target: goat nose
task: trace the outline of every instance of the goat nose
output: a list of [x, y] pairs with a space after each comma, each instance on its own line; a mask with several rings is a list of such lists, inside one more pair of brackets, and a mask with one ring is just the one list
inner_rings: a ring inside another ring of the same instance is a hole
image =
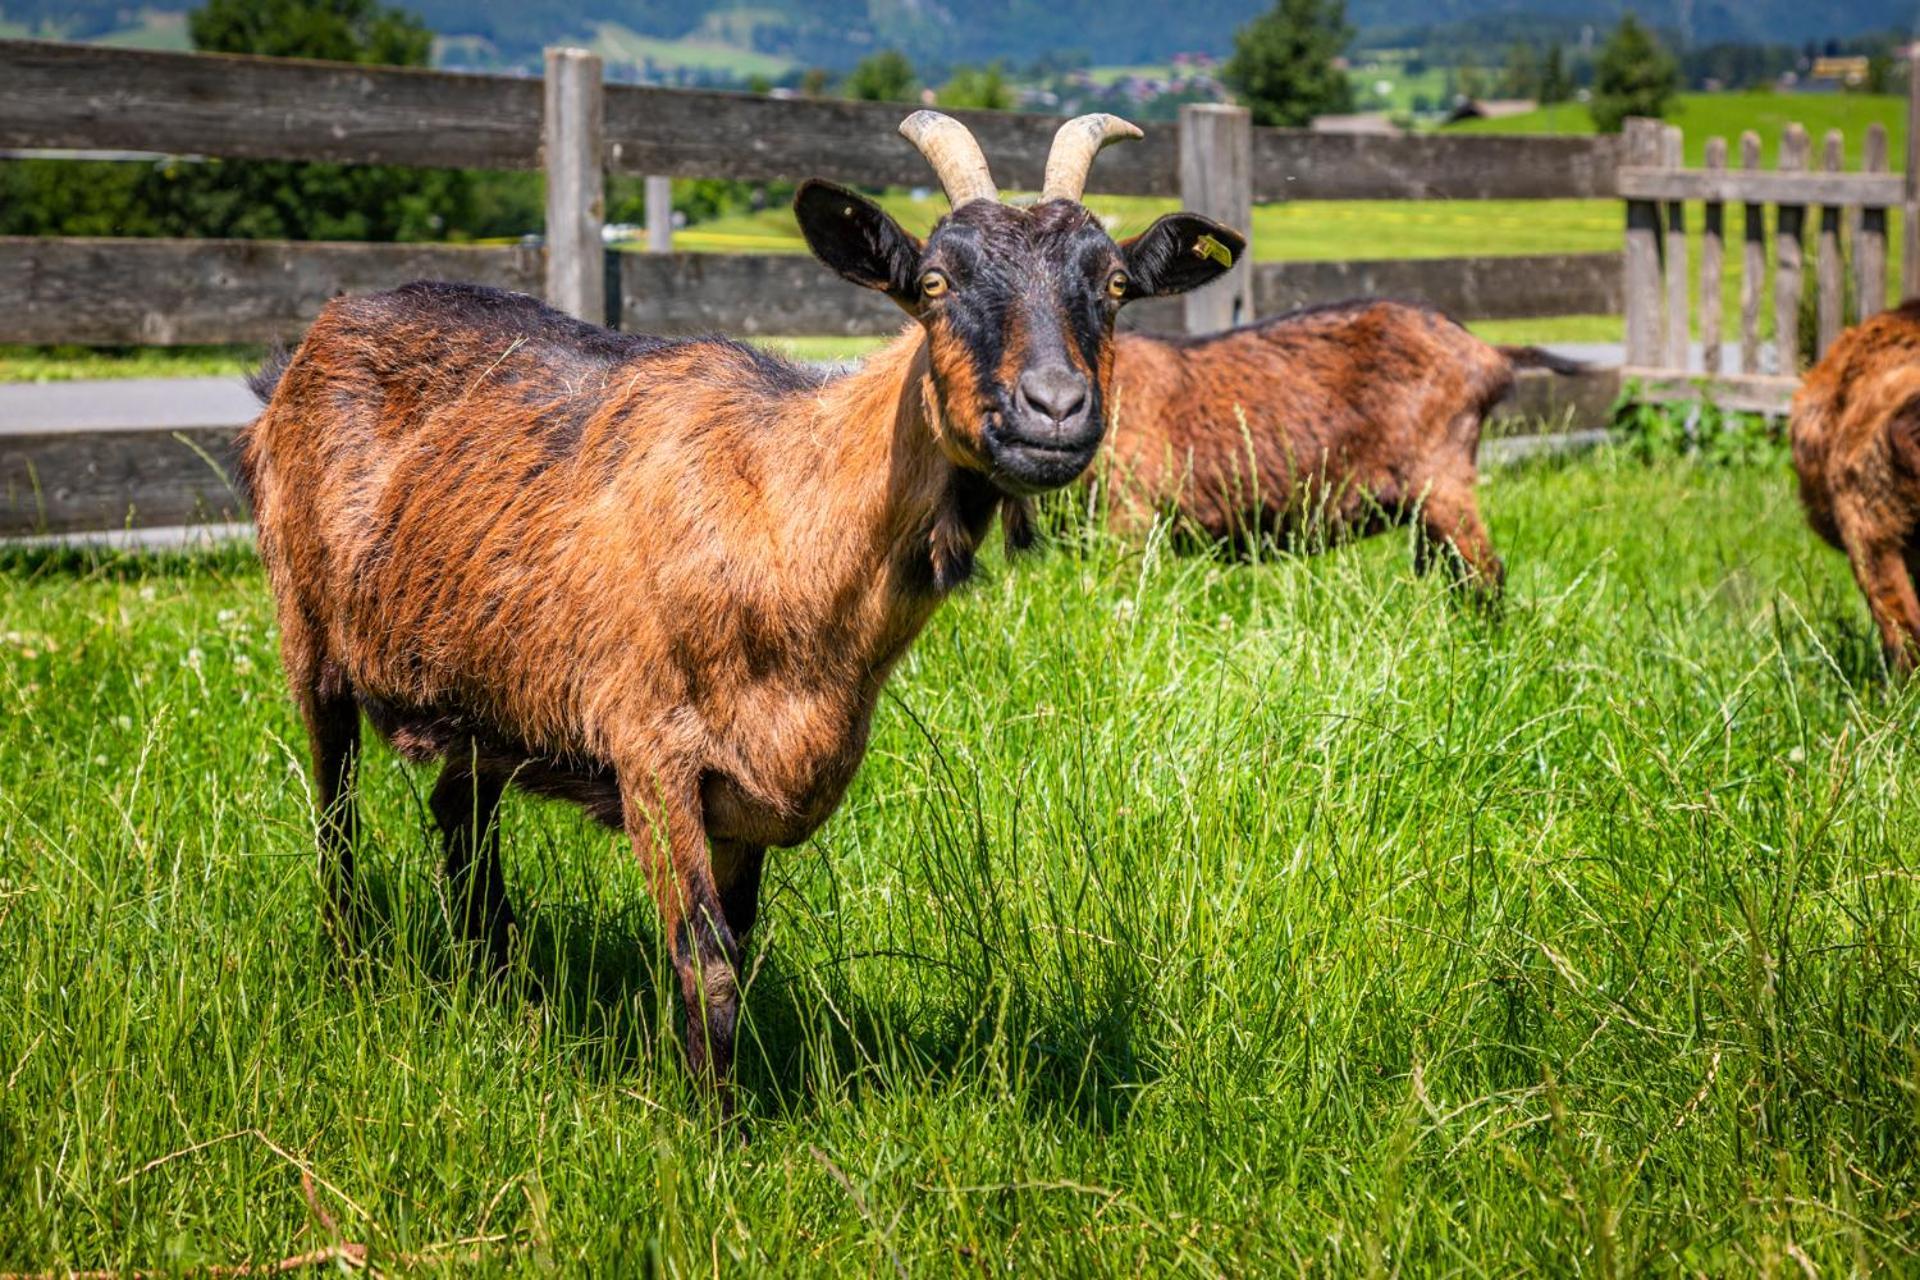
[[1058, 423], [1066, 422], [1083, 408], [1087, 399], [1087, 382], [1080, 374], [1064, 365], [1023, 371], [1018, 384], [1019, 394], [1026, 405]]

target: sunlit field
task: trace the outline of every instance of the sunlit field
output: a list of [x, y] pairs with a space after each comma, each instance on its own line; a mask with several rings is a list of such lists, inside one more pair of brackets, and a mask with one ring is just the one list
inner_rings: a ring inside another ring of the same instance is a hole
[[533, 941], [511, 990], [476, 986], [454, 946], [420, 776], [377, 749], [366, 767], [366, 867], [377, 926], [364, 971], [342, 970], [321, 941], [302, 738], [279, 679], [267, 587], [248, 551], [151, 558], [16, 550], [0, 567], [0, 1272], [135, 1267], [174, 1273], [358, 1244], [388, 1270], [914, 1275], [1811, 1274], [1914, 1271], [1920, 1146], [1919, 693], [1890, 684], [1844, 562], [1802, 528], [1783, 465], [1642, 464], [1609, 453], [1493, 473], [1483, 497], [1513, 578], [1502, 616], [1456, 606], [1395, 535], [1320, 557], [1237, 564], [1067, 528], [1036, 556], [1004, 563], [938, 614], [881, 703], [870, 756], [844, 807], [810, 844], [774, 856], [745, 1006], [739, 1119], [719, 1119], [679, 1067], [672, 990], [641, 875], [620, 840], [551, 805], [516, 798], [505, 809], [507, 873]]

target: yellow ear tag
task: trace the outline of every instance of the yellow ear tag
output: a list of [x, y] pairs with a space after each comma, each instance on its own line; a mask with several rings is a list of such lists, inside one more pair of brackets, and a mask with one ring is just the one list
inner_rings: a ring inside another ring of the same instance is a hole
[[1211, 235], [1203, 234], [1197, 238], [1193, 245], [1193, 252], [1196, 257], [1209, 258], [1227, 267], [1233, 266], [1233, 255], [1227, 247]]

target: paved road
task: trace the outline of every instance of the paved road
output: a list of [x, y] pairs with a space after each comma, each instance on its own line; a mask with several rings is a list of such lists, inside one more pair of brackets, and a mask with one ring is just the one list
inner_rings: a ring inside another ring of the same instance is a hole
[[165, 429], [235, 426], [248, 422], [258, 412], [258, 404], [241, 378], [194, 377], [184, 378], [109, 380], [0, 385], [0, 433], [152, 428]]

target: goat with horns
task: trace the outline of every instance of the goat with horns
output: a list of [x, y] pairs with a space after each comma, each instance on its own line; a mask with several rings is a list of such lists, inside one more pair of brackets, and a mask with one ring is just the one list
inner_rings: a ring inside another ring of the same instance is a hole
[[1070, 120], [1056, 134], [1041, 200], [1029, 209], [1001, 204], [977, 143], [957, 121], [923, 110], [900, 129], [934, 166], [952, 207], [923, 244], [863, 196], [817, 180], [800, 187], [794, 208], [812, 252], [848, 281], [887, 293], [917, 324], [855, 371], [827, 377], [721, 338], [674, 341], [615, 333], [570, 319], [523, 295], [427, 282], [328, 304], [289, 361], [255, 379], [266, 409], [243, 435], [242, 461], [280, 621], [285, 672], [308, 731], [316, 777], [325, 923], [343, 944], [355, 938], [353, 781], [362, 714], [404, 757], [442, 765], [431, 796], [460, 927], [500, 967], [517, 932], [502, 880], [495, 812], [507, 785], [570, 800], [626, 834], [649, 879], [688, 1015], [687, 1054], [696, 1073], [728, 1079], [739, 1009], [738, 963], [757, 914], [764, 850], [803, 841], [833, 812], [863, 755], [877, 697], [894, 664], [948, 591], [961, 581], [997, 512], [1016, 543], [1025, 529], [1024, 498], [1075, 480], [1100, 446], [1117, 310], [1133, 298], [1180, 293], [1217, 277], [1244, 246], [1240, 235], [1191, 213], [1172, 214], [1119, 244], [1078, 201], [1095, 153], [1139, 130], [1105, 114]]

